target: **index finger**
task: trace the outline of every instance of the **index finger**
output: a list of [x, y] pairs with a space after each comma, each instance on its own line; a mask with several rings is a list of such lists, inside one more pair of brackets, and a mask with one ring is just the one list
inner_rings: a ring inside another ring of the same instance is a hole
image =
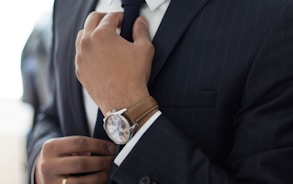
[[86, 33], [91, 33], [97, 26], [105, 15], [104, 13], [91, 12], [86, 19], [86, 20], [84, 24], [84, 29]]
[[100, 23], [96, 28], [96, 29], [103, 28], [109, 29], [115, 31], [116, 33], [116, 29], [121, 25], [123, 17], [123, 13], [121, 12], [117, 12], [113, 13], [109, 13], [104, 16], [100, 22]]
[[90, 152], [105, 156], [111, 156], [115, 155], [116, 149], [116, 145], [113, 143], [108, 141], [82, 136], [67, 136], [69, 137], [58, 138], [47, 141], [43, 146], [43, 153], [46, 154], [53, 156], [58, 156], [71, 155], [77, 153]]

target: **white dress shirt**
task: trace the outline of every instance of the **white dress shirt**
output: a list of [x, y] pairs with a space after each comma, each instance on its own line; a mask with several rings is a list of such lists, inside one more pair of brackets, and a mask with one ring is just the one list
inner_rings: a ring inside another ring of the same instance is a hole
[[[153, 39], [157, 30], [168, 7], [170, 3], [170, 0], [146, 0], [146, 4], [141, 8], [140, 15], [144, 16], [147, 20], [149, 24], [149, 30], [151, 39]], [[114, 161], [115, 164], [119, 166], [127, 156], [137, 142], [144, 133], [153, 123], [160, 115], [162, 113], [159, 111], [154, 114], [134, 136], [124, 147], [117, 156]], [[92, 135], [93, 133], [96, 120], [98, 108], [85, 89], [83, 89], [85, 106], [88, 120], [89, 128]], [[96, 11], [102, 13], [119, 12], [123, 12], [123, 8], [121, 6], [121, 1], [117, 0], [99, 0], [96, 7]]]

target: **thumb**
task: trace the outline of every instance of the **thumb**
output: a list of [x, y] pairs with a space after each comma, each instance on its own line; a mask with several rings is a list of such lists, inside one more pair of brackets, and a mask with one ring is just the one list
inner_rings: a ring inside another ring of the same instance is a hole
[[133, 38], [134, 42], [149, 41], [149, 42], [151, 41], [149, 31], [148, 29], [149, 25], [146, 19], [145, 18], [140, 16], [140, 17], [137, 18], [134, 24], [133, 29]]

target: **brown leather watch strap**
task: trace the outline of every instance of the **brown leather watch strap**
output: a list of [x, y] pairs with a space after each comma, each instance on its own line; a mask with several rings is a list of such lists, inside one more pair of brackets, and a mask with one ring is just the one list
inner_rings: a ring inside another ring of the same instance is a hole
[[127, 109], [127, 111], [123, 113], [128, 119], [132, 124], [138, 123], [145, 117], [155, 110], [158, 109], [158, 105], [156, 101], [153, 97], [149, 96], [143, 99], [133, 106], [131, 108]]

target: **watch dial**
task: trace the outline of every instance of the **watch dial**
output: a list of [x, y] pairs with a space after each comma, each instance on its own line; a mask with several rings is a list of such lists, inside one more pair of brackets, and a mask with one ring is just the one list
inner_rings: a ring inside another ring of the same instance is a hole
[[130, 134], [129, 129], [130, 127], [128, 123], [124, 120], [122, 116], [118, 115], [114, 115], [109, 117], [107, 122], [106, 125], [106, 129], [111, 139], [118, 144], [125, 144], [129, 139]]

